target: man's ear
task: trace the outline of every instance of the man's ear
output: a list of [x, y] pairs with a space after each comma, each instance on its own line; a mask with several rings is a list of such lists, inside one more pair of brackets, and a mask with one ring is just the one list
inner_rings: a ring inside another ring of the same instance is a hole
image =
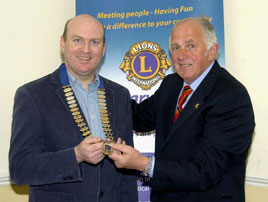
[[104, 44], [103, 50], [102, 57], [104, 57], [106, 49], [106, 45]]
[[210, 61], [211, 61], [217, 58], [218, 51], [219, 47], [219, 45], [220, 44], [217, 43], [213, 44], [212, 48], [211, 46], [208, 52], [208, 56]]
[[65, 41], [64, 37], [62, 35], [60, 39], [60, 44], [61, 52], [64, 53]]

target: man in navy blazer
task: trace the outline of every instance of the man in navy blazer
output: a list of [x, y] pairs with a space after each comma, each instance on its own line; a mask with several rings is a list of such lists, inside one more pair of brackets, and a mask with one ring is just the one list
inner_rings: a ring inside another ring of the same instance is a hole
[[110, 139], [116, 141], [119, 137], [126, 140], [128, 144], [133, 145], [132, 123], [130, 94], [127, 89], [97, 74], [96, 70], [105, 53], [105, 41], [104, 28], [98, 20], [88, 15], [79, 15], [66, 22], [64, 34], [61, 38], [61, 50], [64, 57], [64, 63], [53, 73], [24, 85], [17, 90], [15, 98], [12, 127], [12, 133], [9, 157], [11, 178], [17, 184], [29, 184], [29, 202], [137, 202], [137, 183], [134, 170], [119, 170], [115, 167], [114, 162], [105, 155], [108, 148], [104, 147], [104, 140]]
[[[176, 73], [167, 76], [153, 96], [139, 104], [133, 103], [133, 122], [135, 131], [150, 131], [156, 128], [155, 154], [153, 158], [143, 156], [136, 150], [129, 146], [122, 144], [114, 144], [113, 148], [122, 152], [115, 152], [110, 156], [115, 162], [116, 166], [120, 168], [130, 168], [142, 171], [150, 176], [152, 189], [151, 196], [151, 202], [241, 202], [245, 202], [244, 186], [246, 163], [249, 148], [251, 144], [252, 135], [255, 125], [252, 105], [246, 88], [229, 73], [225, 69], [220, 67], [216, 59], [219, 46], [213, 26], [204, 18], [188, 18], [177, 23], [172, 30], [170, 38], [170, 49], [174, 68]], [[177, 119], [173, 119], [177, 109], [177, 104], [180, 97], [185, 86], [190, 87], [191, 91], [178, 113]]]

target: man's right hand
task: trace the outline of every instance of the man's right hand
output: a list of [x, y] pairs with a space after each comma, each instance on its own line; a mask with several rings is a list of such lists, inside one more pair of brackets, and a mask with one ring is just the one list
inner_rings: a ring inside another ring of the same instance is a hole
[[142, 155], [139, 151], [128, 145], [127, 146], [125, 142], [121, 143], [118, 140], [117, 143], [113, 143], [111, 144], [114, 150], [114, 152], [108, 157], [114, 160], [116, 167], [119, 168], [135, 169], [143, 172], [144, 171], [146, 170], [146, 167], [148, 163], [148, 159], [147, 157]]
[[104, 143], [102, 139], [98, 137], [86, 137], [85, 139], [81, 141], [79, 145], [77, 145], [74, 149], [76, 157], [78, 163], [80, 163], [84, 161], [89, 163], [92, 164], [97, 164], [104, 159], [105, 155], [103, 154], [102, 149]]

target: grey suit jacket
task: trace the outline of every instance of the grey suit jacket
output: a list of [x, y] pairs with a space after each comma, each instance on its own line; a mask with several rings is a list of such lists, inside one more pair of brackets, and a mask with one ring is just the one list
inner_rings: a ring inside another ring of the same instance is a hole
[[[19, 88], [16, 93], [13, 114], [11, 143], [9, 156], [10, 166], [10, 174], [13, 181], [17, 184], [30, 184], [29, 198], [30, 202], [93, 202], [97, 201], [112, 202], [137, 202], [137, 185], [135, 172], [130, 170], [118, 170], [107, 156], [102, 162], [97, 165], [93, 165], [86, 163], [77, 164], [74, 151], [74, 147], [80, 143], [83, 138], [69, 110], [62, 90], [60, 81], [59, 70], [44, 77], [29, 83]], [[105, 89], [106, 89], [107, 104], [112, 129], [115, 140], [119, 137], [127, 141], [128, 144], [133, 145], [133, 139], [131, 113], [130, 98], [129, 91], [125, 88], [103, 77]]]

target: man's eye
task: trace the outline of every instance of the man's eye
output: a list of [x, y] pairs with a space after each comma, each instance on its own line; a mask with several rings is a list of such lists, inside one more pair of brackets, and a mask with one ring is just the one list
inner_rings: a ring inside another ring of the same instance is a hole
[[174, 46], [173, 45], [172, 50], [176, 51], [180, 49], [179, 48], [178, 46]]
[[191, 49], [195, 48], [195, 45], [194, 44], [190, 44], [187, 46]]
[[93, 45], [97, 45], [101, 42], [98, 40], [92, 40], [91, 43]]
[[73, 41], [76, 43], [81, 43], [81, 39], [74, 39]]

